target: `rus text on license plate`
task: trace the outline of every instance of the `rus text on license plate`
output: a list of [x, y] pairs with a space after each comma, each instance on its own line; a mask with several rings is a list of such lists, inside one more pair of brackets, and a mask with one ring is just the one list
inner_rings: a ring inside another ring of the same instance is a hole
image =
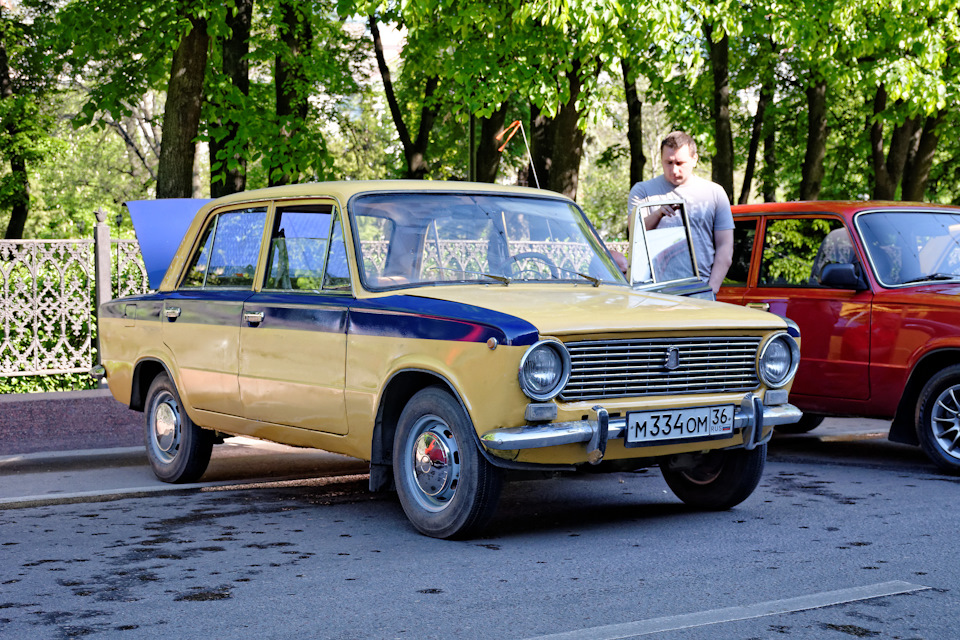
[[627, 413], [627, 421], [626, 446], [641, 446], [686, 439], [706, 438], [729, 435], [733, 432], [734, 405], [719, 405], [660, 411], [632, 412]]

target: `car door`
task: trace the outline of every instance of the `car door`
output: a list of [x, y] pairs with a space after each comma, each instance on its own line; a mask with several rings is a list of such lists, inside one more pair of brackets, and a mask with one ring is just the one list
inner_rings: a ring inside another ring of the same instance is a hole
[[163, 341], [172, 353], [179, 373], [182, 393], [190, 405], [198, 409], [236, 416], [241, 415], [238, 381], [238, 361], [240, 322], [244, 301], [253, 294], [253, 286], [268, 207], [260, 206], [220, 211], [209, 220], [189, 261], [189, 266], [178, 288], [165, 298], [162, 321]]
[[797, 322], [801, 331], [801, 362], [792, 390], [794, 395], [862, 400], [869, 398], [870, 330], [872, 295], [869, 290], [858, 291], [827, 286], [821, 283], [820, 276], [824, 264], [860, 261], [842, 218], [827, 214], [765, 216], [756, 230], [759, 239], [751, 254], [754, 269], [749, 283], [732, 291], [744, 305], [769, 311]]
[[344, 402], [347, 316], [352, 297], [341, 221], [333, 201], [312, 201], [279, 204], [274, 214], [262, 289], [244, 302], [240, 338], [239, 384], [245, 418], [253, 420], [339, 434], [347, 433]]

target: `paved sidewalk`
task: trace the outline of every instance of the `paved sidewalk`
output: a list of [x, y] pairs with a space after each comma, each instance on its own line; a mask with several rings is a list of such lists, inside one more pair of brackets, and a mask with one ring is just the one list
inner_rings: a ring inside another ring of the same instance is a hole
[[201, 482], [190, 484], [168, 484], [157, 479], [148, 465], [144, 447], [132, 447], [35, 453], [0, 457], [0, 509], [75, 502], [95, 501], [155, 493], [190, 490], [205, 487], [308, 478], [363, 474], [368, 471], [367, 462], [319, 450], [290, 447], [243, 437], [232, 437], [214, 448], [211, 463]]

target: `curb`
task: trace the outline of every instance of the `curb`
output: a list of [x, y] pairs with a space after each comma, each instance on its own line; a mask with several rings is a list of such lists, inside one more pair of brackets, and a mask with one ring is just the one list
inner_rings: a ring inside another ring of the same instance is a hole
[[144, 446], [97, 449], [56, 451], [0, 456], [0, 476], [22, 473], [98, 468], [106, 466], [116, 467], [135, 466], [147, 464], [146, 452]]

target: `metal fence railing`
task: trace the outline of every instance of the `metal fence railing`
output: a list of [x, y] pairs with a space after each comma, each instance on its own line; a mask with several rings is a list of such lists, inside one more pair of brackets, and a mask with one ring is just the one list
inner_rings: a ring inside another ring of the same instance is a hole
[[99, 211], [93, 239], [65, 240], [0, 240], [0, 377], [88, 372], [96, 361], [96, 308], [103, 301], [148, 290], [147, 277], [136, 240], [112, 239], [103, 213]]

